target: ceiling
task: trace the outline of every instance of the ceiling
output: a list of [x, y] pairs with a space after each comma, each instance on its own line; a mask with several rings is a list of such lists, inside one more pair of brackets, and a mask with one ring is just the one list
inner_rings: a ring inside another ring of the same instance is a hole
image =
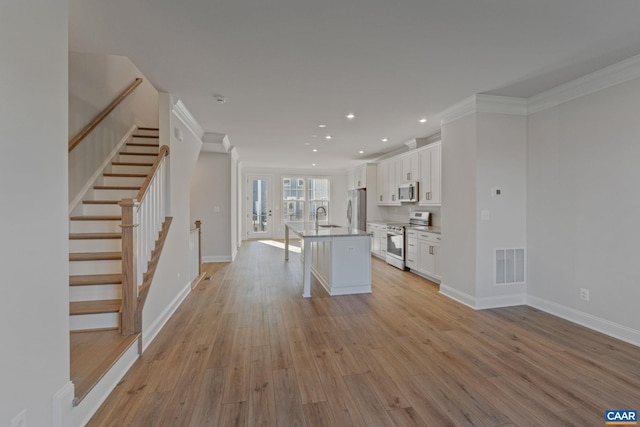
[[[349, 167], [401, 147], [405, 141], [432, 133], [439, 128], [435, 122], [419, 123], [417, 119], [431, 117], [474, 93], [528, 97], [640, 53], [640, 1], [630, 0], [314, 0], [69, 0], [69, 42], [71, 51], [115, 54], [129, 57], [157, 89], [179, 96], [205, 131], [226, 134], [246, 166], [291, 167], [333, 169]], [[226, 103], [221, 104], [213, 97], [217, 94], [225, 95]], [[345, 117], [348, 112], [356, 115], [351, 121]]]

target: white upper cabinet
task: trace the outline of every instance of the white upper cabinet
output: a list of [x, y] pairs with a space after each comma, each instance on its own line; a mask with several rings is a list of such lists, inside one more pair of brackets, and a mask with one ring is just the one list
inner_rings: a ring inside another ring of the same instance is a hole
[[362, 164], [354, 169], [354, 182], [355, 188], [366, 188], [367, 186], [367, 164]]
[[388, 196], [388, 190], [389, 184], [388, 180], [389, 164], [388, 162], [383, 162], [378, 164], [377, 169], [377, 188], [376, 203], [379, 205], [384, 205], [389, 203]]
[[419, 152], [420, 168], [419, 205], [426, 206], [441, 206], [441, 143], [435, 143], [427, 147]]
[[420, 179], [420, 164], [419, 153], [411, 153], [413, 154], [406, 155], [402, 157], [402, 167], [400, 175], [399, 173], [400, 182], [398, 184], [406, 182], [417, 181]]
[[348, 190], [351, 190], [363, 188], [367, 188], [367, 174], [374, 174], [373, 169], [375, 169], [375, 165], [362, 164], [357, 167], [348, 169], [347, 172], [347, 182]]
[[348, 190], [352, 190], [356, 189], [355, 184], [355, 168], [351, 168], [347, 170], [347, 184]]

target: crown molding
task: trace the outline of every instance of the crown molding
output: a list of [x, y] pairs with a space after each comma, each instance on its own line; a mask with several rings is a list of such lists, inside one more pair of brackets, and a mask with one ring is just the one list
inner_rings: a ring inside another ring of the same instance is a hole
[[480, 94], [475, 95], [476, 101], [476, 112], [485, 113], [492, 113], [525, 116], [528, 114], [528, 104], [527, 99], [522, 98], [499, 96]]
[[528, 110], [530, 114], [554, 107], [577, 98], [602, 90], [621, 83], [640, 78], [640, 54], [612, 65], [546, 91], [532, 97], [528, 98]]
[[525, 116], [528, 114], [528, 105], [527, 100], [522, 98], [499, 96], [480, 94], [475, 94], [457, 103], [440, 113], [437, 117], [442, 125], [457, 120], [470, 114], [479, 113], [490, 113]]
[[231, 149], [231, 145], [228, 136], [225, 134], [212, 132], [208, 132], [203, 135], [203, 144], [202, 151], [206, 152], [221, 153], [228, 153]]
[[205, 132], [181, 100], [177, 99], [173, 104], [172, 111], [189, 130], [191, 132], [195, 135], [197, 139], [202, 140]]

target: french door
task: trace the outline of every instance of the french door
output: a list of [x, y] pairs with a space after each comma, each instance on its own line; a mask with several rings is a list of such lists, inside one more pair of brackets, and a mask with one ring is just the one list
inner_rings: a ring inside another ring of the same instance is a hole
[[251, 239], [260, 238], [271, 238], [273, 234], [273, 222], [272, 209], [273, 189], [271, 176], [267, 175], [249, 175], [247, 178], [247, 201], [246, 212], [247, 224], [246, 228], [247, 232], [247, 237]]

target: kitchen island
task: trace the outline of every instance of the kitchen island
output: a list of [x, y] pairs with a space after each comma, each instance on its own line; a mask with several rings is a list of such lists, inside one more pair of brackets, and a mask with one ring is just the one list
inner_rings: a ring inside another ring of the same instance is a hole
[[303, 297], [310, 298], [311, 273], [315, 276], [330, 295], [345, 295], [371, 292], [371, 258], [370, 254], [371, 240], [371, 233], [356, 229], [325, 224], [317, 225], [311, 222], [286, 222], [285, 227], [285, 260], [289, 260], [289, 237], [291, 232], [300, 237], [303, 242]]

